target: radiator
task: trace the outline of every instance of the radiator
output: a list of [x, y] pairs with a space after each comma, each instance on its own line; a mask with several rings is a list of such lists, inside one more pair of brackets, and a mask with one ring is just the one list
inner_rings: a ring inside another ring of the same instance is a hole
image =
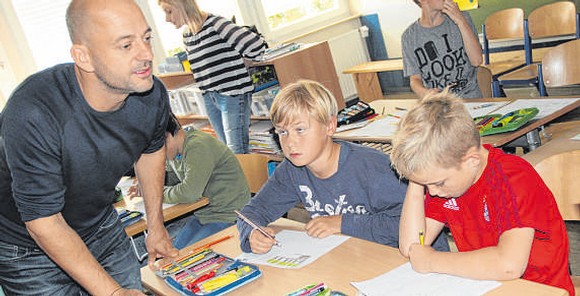
[[350, 31], [330, 39], [328, 41], [332, 56], [336, 69], [339, 80], [339, 82], [345, 101], [357, 95], [356, 87], [353, 79], [350, 74], [342, 74], [343, 70], [350, 68], [356, 65], [370, 61], [368, 50], [364, 36], [368, 36], [368, 28], [363, 26], [358, 29]]

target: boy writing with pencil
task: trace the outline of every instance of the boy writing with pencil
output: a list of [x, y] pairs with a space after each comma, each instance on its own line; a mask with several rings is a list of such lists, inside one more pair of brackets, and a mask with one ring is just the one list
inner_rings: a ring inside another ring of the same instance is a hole
[[[479, 134], [470, 115], [460, 99], [445, 91], [425, 98], [407, 113], [400, 123], [398, 132], [393, 140], [392, 163], [401, 176], [410, 180], [401, 218], [399, 247], [402, 254], [409, 258], [415, 271], [443, 273], [484, 280], [507, 280], [521, 278], [562, 288], [574, 296], [574, 289], [568, 271], [568, 260], [569, 246], [565, 227], [553, 195], [530, 164], [517, 156], [505, 154], [500, 150], [489, 145], [482, 145]], [[458, 253], [444, 253], [435, 251], [429, 245], [445, 225], [449, 227], [458, 248]], [[420, 243], [420, 234], [424, 231], [424, 245]]]
[[[332, 137], [337, 127], [337, 107], [335, 99], [327, 89], [317, 82], [303, 80], [285, 87], [276, 97], [271, 108], [271, 119], [279, 136], [282, 149], [286, 158], [276, 169], [268, 181], [253, 199], [241, 211], [242, 215], [264, 229], [270, 236], [265, 235], [239, 218], [237, 223], [240, 234], [241, 247], [244, 252], [267, 253], [275, 243], [273, 229], [264, 226], [279, 218], [298, 203], [302, 203], [313, 219], [305, 225], [306, 232], [313, 237], [323, 238], [333, 234], [341, 233], [396, 247], [398, 246], [398, 231], [401, 208], [407, 185], [401, 182], [391, 168], [389, 158], [386, 154], [370, 148], [347, 142], [333, 141]], [[449, 249], [444, 236], [439, 241], [441, 250]]]

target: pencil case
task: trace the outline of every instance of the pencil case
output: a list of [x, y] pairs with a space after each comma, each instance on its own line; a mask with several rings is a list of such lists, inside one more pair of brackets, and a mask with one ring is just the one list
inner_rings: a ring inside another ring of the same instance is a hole
[[353, 123], [364, 119], [374, 114], [375, 114], [375, 110], [366, 103], [362, 101], [359, 101], [354, 104], [339, 111], [337, 118], [337, 126]]
[[533, 107], [535, 108], [528, 108], [520, 109], [503, 114], [490, 114], [474, 118], [475, 125], [479, 130], [480, 135], [484, 136], [508, 132], [515, 131], [524, 125], [537, 115], [540, 109]]
[[119, 218], [124, 228], [138, 221], [143, 217], [143, 213], [138, 211], [131, 211], [123, 209], [123, 210], [118, 211]]
[[155, 273], [159, 276], [162, 277], [167, 284], [182, 295], [193, 296], [213, 296], [222, 295], [259, 278], [262, 274], [257, 266], [236, 260], [215, 252], [211, 249], [207, 248], [192, 252], [165, 265]]

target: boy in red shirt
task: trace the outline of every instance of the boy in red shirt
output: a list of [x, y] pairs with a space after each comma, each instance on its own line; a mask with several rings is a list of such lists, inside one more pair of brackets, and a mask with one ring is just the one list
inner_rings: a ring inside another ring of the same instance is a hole
[[[569, 249], [567, 233], [553, 196], [541, 178], [529, 163], [517, 156], [505, 154], [500, 150], [489, 145], [481, 145], [481, 139], [472, 119], [461, 100], [445, 91], [425, 98], [402, 119], [397, 134], [393, 140], [392, 163], [402, 177], [410, 179], [400, 222], [399, 247], [402, 254], [409, 258], [414, 270], [421, 272], [436, 272], [483, 280], [508, 280], [521, 278], [565, 289], [570, 295], [574, 295], [574, 288], [569, 274], [568, 259]], [[445, 225], [449, 227], [460, 252], [448, 253], [438, 252], [429, 246]], [[420, 242], [420, 233], [424, 233], [424, 246]]]

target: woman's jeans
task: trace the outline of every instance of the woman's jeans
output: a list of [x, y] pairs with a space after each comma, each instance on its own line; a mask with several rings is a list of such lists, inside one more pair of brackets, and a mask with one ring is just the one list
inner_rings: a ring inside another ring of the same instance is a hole
[[242, 95], [232, 96], [224, 95], [214, 91], [208, 91], [203, 93], [203, 97], [206, 111], [211, 125], [215, 131], [218, 139], [224, 143], [236, 154], [243, 154], [249, 152], [249, 133], [252, 93], [247, 93]]
[[[58, 266], [38, 247], [30, 248], [18, 246], [0, 241], [0, 283], [6, 295], [89, 295], [86, 291], [81, 287]], [[111, 208], [111, 212], [108, 218], [103, 222], [95, 233], [85, 242], [89, 250], [105, 270], [123, 287], [141, 290], [140, 266], [132, 249], [128, 238], [115, 210]], [[72, 262], [76, 258], [70, 258]]]

